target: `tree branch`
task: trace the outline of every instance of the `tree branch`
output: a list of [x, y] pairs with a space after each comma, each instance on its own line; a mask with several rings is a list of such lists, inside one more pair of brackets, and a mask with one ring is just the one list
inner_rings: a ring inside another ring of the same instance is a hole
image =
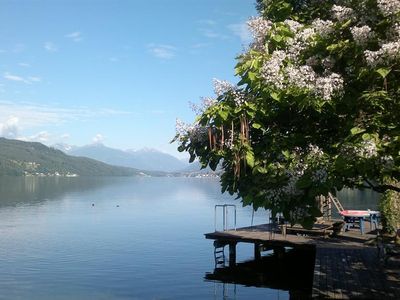
[[384, 193], [385, 191], [390, 190], [395, 191], [400, 193], [400, 187], [392, 185], [386, 184], [378, 185], [374, 185], [367, 179], [365, 179], [365, 181], [371, 189], [375, 191], [380, 193]]

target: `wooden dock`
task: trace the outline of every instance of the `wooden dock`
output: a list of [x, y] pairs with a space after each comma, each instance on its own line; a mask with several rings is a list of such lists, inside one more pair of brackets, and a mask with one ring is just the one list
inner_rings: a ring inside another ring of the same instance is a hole
[[[269, 224], [240, 228], [236, 230], [219, 231], [205, 234], [205, 238], [215, 240], [214, 245], [218, 246], [229, 245], [229, 266], [236, 266], [236, 243], [249, 243], [254, 244], [254, 256], [255, 260], [261, 259], [261, 250], [270, 249], [279, 254], [283, 252], [285, 247], [291, 247], [297, 249], [315, 249], [315, 258], [314, 275], [311, 298], [326, 299], [400, 299], [400, 271], [387, 268], [380, 260], [377, 247], [368, 245], [367, 241], [377, 237], [372, 233], [361, 234], [359, 230], [352, 230], [335, 237], [327, 237], [326, 234], [331, 228], [330, 224], [318, 226], [307, 234], [301, 233], [300, 228], [293, 231], [286, 230], [286, 234], [282, 234], [283, 230], [278, 231]], [[288, 234], [293, 232], [298, 234]]]

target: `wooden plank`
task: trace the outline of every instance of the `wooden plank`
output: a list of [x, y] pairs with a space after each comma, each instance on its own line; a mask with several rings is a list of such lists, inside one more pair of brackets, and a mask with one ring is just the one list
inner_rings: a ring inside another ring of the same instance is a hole
[[294, 247], [316, 247], [316, 255], [315, 260], [312, 293], [312, 298], [337, 299], [351, 299], [355, 298], [374, 299], [399, 299], [400, 291], [400, 280], [398, 270], [387, 270], [380, 264], [376, 248], [364, 245], [367, 240], [376, 237], [369, 233], [361, 235], [359, 231], [349, 231], [338, 237], [332, 238], [327, 238], [307, 236], [302, 236], [291, 234], [283, 235], [278, 232], [270, 233], [274, 230], [268, 223], [263, 225], [247, 227], [221, 232], [206, 233], [206, 238], [215, 240], [222, 243], [235, 243], [242, 242], [254, 244], [255, 255], [257, 259], [260, 247], [272, 248], [289, 246]]

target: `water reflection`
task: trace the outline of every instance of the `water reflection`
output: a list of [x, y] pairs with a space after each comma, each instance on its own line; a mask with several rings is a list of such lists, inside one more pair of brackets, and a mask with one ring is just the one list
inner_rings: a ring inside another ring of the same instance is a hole
[[34, 205], [50, 199], [58, 199], [69, 193], [90, 191], [113, 183], [113, 178], [95, 177], [68, 178], [50, 177], [36, 177], [32, 176], [20, 177], [12, 177], [5, 176], [0, 178], [0, 207], [12, 206], [16, 206], [25, 204]]
[[[211, 273], [206, 273], [205, 280], [222, 283], [221, 294], [223, 300], [226, 297], [234, 297], [236, 293], [236, 285], [240, 285], [248, 287], [257, 287], [288, 291], [291, 299], [306, 299], [311, 297], [311, 293], [313, 278], [313, 272], [315, 256], [315, 248], [305, 249], [287, 250], [283, 256], [276, 256], [272, 254], [265, 256], [259, 261], [252, 260], [237, 264], [235, 267], [229, 267], [217, 268]], [[232, 286], [228, 289], [227, 284]]]

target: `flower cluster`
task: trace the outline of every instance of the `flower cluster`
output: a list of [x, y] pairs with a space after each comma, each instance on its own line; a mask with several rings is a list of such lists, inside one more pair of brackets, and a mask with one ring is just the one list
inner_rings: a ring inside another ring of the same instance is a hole
[[372, 67], [376, 67], [378, 65], [391, 63], [391, 62], [400, 58], [400, 39], [399, 41], [384, 43], [378, 51], [374, 51], [366, 50], [364, 52], [365, 59], [367, 64]]
[[389, 170], [393, 168], [394, 166], [394, 160], [392, 156], [391, 155], [388, 155], [384, 156], [380, 158], [380, 162], [385, 169], [389, 169]]
[[315, 29], [311, 27], [305, 28], [303, 26], [302, 30], [299, 30], [297, 34], [293, 38], [288, 40], [288, 45], [287, 54], [290, 59], [294, 61], [298, 60], [300, 55], [304, 50], [308, 48], [316, 34]]
[[340, 22], [343, 22], [351, 19], [354, 17], [354, 13], [353, 9], [346, 7], [337, 5], [333, 5], [332, 10], [333, 17]]
[[356, 155], [357, 155], [364, 158], [369, 158], [376, 157], [377, 155], [377, 147], [374, 141], [370, 140], [366, 140], [366, 141], [361, 142], [360, 146], [356, 148], [355, 149]]
[[213, 81], [214, 88], [214, 92], [218, 97], [223, 95], [234, 90], [235, 88], [235, 86], [229, 82], [225, 80], [221, 80], [214, 78]]
[[201, 97], [201, 103], [199, 104], [194, 103], [190, 102], [189, 103], [192, 110], [194, 112], [198, 115], [199, 115], [205, 112], [208, 108], [217, 103], [217, 100], [213, 98], [209, 97]]
[[[340, 95], [343, 90], [344, 84], [343, 78], [338, 74], [333, 72], [325, 76], [318, 76], [310, 65], [305, 65], [298, 66], [294, 65], [290, 65], [285, 68], [283, 62], [287, 55], [282, 51], [275, 51], [272, 55], [270, 60], [265, 63], [261, 70], [261, 74], [266, 84], [271, 84], [279, 89], [284, 89], [288, 87], [296, 87], [306, 89], [325, 100], [329, 100], [336, 95]], [[326, 60], [325, 64], [329, 63], [331, 67], [335, 62]]]
[[331, 73], [330, 75], [323, 77], [321, 77], [317, 78], [315, 86], [315, 91], [318, 96], [325, 100], [329, 100], [333, 97], [337, 95], [341, 95], [343, 93], [344, 83], [342, 76], [336, 73]]
[[377, 4], [380, 11], [384, 16], [387, 16], [394, 15], [400, 12], [400, 1], [398, 0], [377, 0]]
[[261, 74], [263, 78], [267, 84], [271, 84], [276, 87], [280, 89], [284, 87], [284, 77], [280, 70], [284, 61], [286, 57], [286, 53], [281, 50], [277, 50], [272, 53], [271, 57], [263, 66], [261, 70]]
[[176, 133], [179, 137], [182, 142], [186, 139], [190, 139], [191, 142], [206, 142], [208, 138], [208, 129], [205, 127], [198, 124], [194, 124], [190, 125], [185, 123], [179, 119], [176, 119]]
[[312, 68], [312, 67], [305, 65], [298, 67], [293, 66], [289, 66], [286, 68], [288, 83], [291, 86], [295, 86], [301, 88], [305, 88], [311, 90], [313, 90], [315, 86], [316, 76], [316, 74]]
[[309, 144], [308, 149], [308, 156], [314, 159], [321, 159], [324, 154], [323, 150], [319, 147], [317, 145]]
[[293, 20], [288, 19], [284, 21], [284, 24], [288, 26], [290, 30], [294, 33], [297, 33], [303, 26], [302, 24], [298, 22]]
[[371, 29], [369, 26], [365, 25], [361, 27], [359, 27], [355, 26], [350, 29], [354, 40], [357, 44], [361, 45], [365, 45], [373, 35], [372, 34]]
[[334, 28], [334, 24], [332, 21], [328, 20], [322, 20], [318, 18], [312, 22], [312, 26], [317, 34], [321, 36], [322, 37], [326, 37], [333, 32]]
[[254, 40], [252, 47], [261, 51], [264, 47], [265, 36], [271, 28], [272, 24], [273, 23], [261, 17], [257, 17], [249, 20], [247, 23], [251, 32], [253, 36]]
[[214, 87], [214, 91], [217, 96], [217, 97], [222, 96], [227, 94], [231, 94], [236, 105], [237, 106], [239, 106], [243, 104], [246, 100], [246, 95], [236, 86], [228, 82], [228, 81], [216, 79], [214, 77], [213, 81]]

